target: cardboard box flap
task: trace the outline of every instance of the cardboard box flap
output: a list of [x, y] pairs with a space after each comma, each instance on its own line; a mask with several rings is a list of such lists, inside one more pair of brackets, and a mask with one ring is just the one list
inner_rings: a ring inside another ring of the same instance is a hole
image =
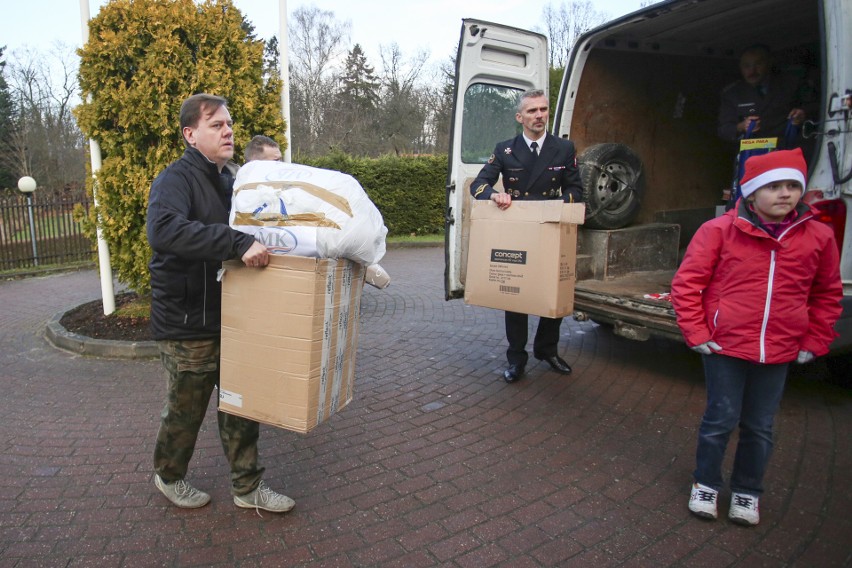
[[585, 206], [581, 203], [568, 204], [559, 200], [513, 201], [512, 205], [506, 210], [500, 210], [496, 204], [490, 201], [478, 200], [473, 202], [471, 213], [471, 220], [478, 219], [518, 222], [547, 223], [562, 223], [583, 224], [585, 215]]

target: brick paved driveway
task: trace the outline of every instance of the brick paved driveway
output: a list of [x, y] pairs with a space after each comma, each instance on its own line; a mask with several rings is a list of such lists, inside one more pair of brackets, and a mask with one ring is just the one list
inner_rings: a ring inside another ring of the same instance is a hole
[[212, 505], [196, 511], [172, 508], [151, 484], [151, 455], [165, 381], [158, 362], [87, 359], [54, 349], [42, 337], [44, 324], [53, 314], [99, 296], [97, 272], [87, 271], [0, 283], [0, 430], [0, 566], [402, 566], [821, 566], [848, 566], [852, 561], [852, 393], [812, 379], [820, 364], [800, 370], [792, 380], [777, 425], [778, 439], [762, 504], [763, 524], [752, 529], [691, 518], [686, 507], [696, 428], [703, 405], [703, 384], [698, 357], [681, 345], [664, 341], [630, 342], [590, 323], [564, 322], [560, 354], [575, 368], [568, 379], [537, 364], [521, 382], [509, 386], [501, 380], [504, 345], [502, 313], [442, 300], [443, 251], [436, 249], [391, 249], [383, 263], [394, 280], [390, 289], [365, 289], [355, 400], [345, 410], [307, 436], [263, 427], [260, 450], [269, 483], [297, 500], [296, 510], [283, 516], [234, 508], [227, 490], [227, 467], [219, 446], [212, 406], [190, 470], [190, 481], [213, 495]]

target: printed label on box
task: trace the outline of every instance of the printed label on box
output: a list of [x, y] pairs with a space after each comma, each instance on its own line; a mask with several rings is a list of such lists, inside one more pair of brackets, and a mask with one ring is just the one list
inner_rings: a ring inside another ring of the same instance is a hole
[[243, 402], [242, 395], [240, 394], [225, 390], [220, 389], [220, 393], [219, 396], [220, 402], [225, 403], [238, 408], [242, 408]]
[[491, 262], [518, 264], [526, 264], [527, 252], [522, 250], [491, 249]]

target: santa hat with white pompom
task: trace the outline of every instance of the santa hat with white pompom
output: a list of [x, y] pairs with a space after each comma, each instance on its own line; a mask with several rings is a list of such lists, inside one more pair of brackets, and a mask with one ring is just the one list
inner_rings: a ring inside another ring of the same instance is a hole
[[786, 180], [791, 180], [799, 182], [804, 190], [807, 171], [807, 166], [801, 149], [797, 148], [793, 150], [781, 150], [750, 157], [745, 164], [745, 171], [740, 183], [742, 196], [747, 197], [761, 187], [771, 183]]

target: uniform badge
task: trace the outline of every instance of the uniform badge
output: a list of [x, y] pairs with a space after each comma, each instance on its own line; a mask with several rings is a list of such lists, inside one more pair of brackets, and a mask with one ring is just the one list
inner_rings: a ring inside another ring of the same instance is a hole
[[511, 154], [512, 154], [512, 149], [509, 147], [508, 147], [504, 149], [504, 153], [508, 155]]
[[493, 163], [495, 159], [495, 155], [493, 154], [491, 154], [491, 155], [487, 162], [488, 164], [492, 164]]

